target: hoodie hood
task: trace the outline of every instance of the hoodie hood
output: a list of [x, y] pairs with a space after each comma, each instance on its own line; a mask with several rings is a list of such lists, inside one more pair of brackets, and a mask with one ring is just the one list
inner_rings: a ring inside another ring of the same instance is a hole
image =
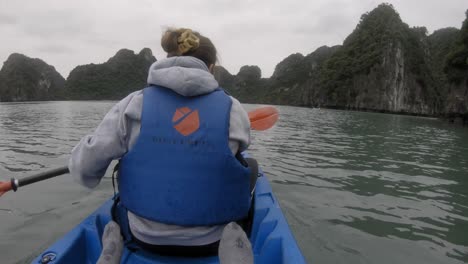
[[181, 56], [179, 57], [172, 57], [155, 62], [150, 67], [148, 77], [148, 84], [162, 86], [172, 90], [183, 96], [195, 96], [210, 93], [219, 87], [218, 83], [210, 72], [204, 62], [194, 57], [188, 56]]

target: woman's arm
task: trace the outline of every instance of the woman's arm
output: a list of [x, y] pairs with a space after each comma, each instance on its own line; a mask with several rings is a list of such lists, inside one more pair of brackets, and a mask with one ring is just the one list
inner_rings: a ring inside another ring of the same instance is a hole
[[138, 91], [129, 95], [114, 106], [106, 115], [93, 133], [82, 138], [80, 142], [73, 148], [69, 162], [69, 170], [73, 178], [83, 185], [89, 188], [93, 188], [98, 185], [106, 170], [112, 160], [121, 158], [128, 150], [129, 146], [129, 141], [133, 141], [138, 135], [140, 127], [142, 100], [142, 92]]
[[250, 144], [250, 121], [247, 113], [241, 105], [239, 101], [231, 96], [232, 102], [230, 117], [229, 140], [229, 146], [234, 155], [239, 151], [241, 152], [247, 149]]

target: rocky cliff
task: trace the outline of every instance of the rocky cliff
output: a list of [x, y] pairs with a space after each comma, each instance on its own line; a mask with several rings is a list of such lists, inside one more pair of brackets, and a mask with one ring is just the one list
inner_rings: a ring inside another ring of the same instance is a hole
[[428, 52], [429, 65], [440, 92], [441, 99], [445, 101], [448, 94], [447, 90], [448, 86], [448, 80], [447, 76], [444, 71], [444, 68], [447, 62], [446, 59], [449, 53], [456, 47], [456, 43], [459, 35], [460, 34], [460, 30], [456, 28], [443, 28], [435, 31], [427, 37], [426, 44], [427, 44]]
[[[264, 103], [303, 106], [315, 106], [344, 109], [350, 109], [437, 116], [441, 115], [467, 119], [468, 111], [468, 12], [460, 30], [455, 28], [439, 29], [429, 36], [425, 27], [410, 27], [404, 23], [391, 4], [382, 4], [368, 13], [364, 14], [355, 29], [344, 41], [342, 45], [330, 47], [324, 46], [307, 55], [293, 54], [278, 63], [271, 78], [262, 78], [261, 69], [257, 66], [243, 66], [237, 74], [233, 75], [220, 66], [215, 67], [215, 77], [226, 90], [244, 103]], [[66, 98], [76, 100], [120, 99], [129, 93], [145, 86], [148, 67], [156, 60], [149, 49], [144, 49], [138, 54], [124, 48], [103, 64], [93, 64], [76, 67], [67, 79], [65, 93]], [[9, 59], [0, 73], [0, 100], [47, 100], [61, 97], [61, 90], [57, 89], [63, 81], [51, 72], [52, 67], [39, 60], [42, 66], [37, 68], [37, 61], [24, 64], [22, 55], [14, 54]], [[49, 69], [49, 74], [36, 69]]]
[[79, 66], [72, 70], [66, 82], [66, 88], [67, 98], [73, 100], [117, 100], [121, 99], [133, 91], [145, 88], [149, 66], [156, 60], [149, 48], [145, 48], [137, 54], [130, 50], [126, 49], [119, 50], [116, 54], [106, 62], [101, 64], [92, 64]]
[[65, 81], [63, 77], [56, 71], [54, 67], [47, 64], [43, 61], [39, 59], [33, 59], [21, 54], [14, 53], [10, 55], [3, 65], [0, 71], [0, 101], [28, 101], [53, 100], [62, 99]]
[[304, 106], [319, 106], [323, 107], [425, 115], [438, 115], [447, 113], [465, 111], [467, 103], [466, 90], [468, 76], [465, 65], [466, 60], [467, 34], [466, 20], [461, 30], [450, 28], [438, 30], [428, 36], [426, 27], [411, 28], [403, 22], [391, 4], [381, 4], [375, 9], [363, 15], [355, 30], [345, 40], [342, 46], [322, 47], [307, 56], [298, 53], [290, 55], [278, 64], [272, 77], [267, 79], [255, 78], [244, 81], [243, 74], [231, 75], [223, 69], [223, 78], [219, 79], [220, 84], [244, 102], [282, 104]]
[[242, 84], [235, 80], [240, 78], [239, 74], [228, 83], [220, 82], [227, 87], [235, 95], [240, 96], [242, 100], [259, 102], [268, 103], [307, 106], [317, 106], [347, 109], [353, 109], [433, 115], [439, 112], [441, 107], [441, 100], [430, 69], [428, 65], [426, 47], [422, 39], [426, 37], [424, 28], [411, 28], [402, 22], [400, 17], [390, 4], [382, 4], [371, 12], [363, 15], [360, 22], [352, 33], [344, 42], [342, 46], [328, 47], [322, 47], [307, 56], [298, 53], [291, 55], [278, 64], [272, 77], [264, 80], [262, 84], [254, 83], [258, 88], [247, 93], [242, 93]]
[[305, 56], [298, 54], [291, 55], [278, 64], [270, 80], [270, 89], [266, 96], [270, 103], [290, 105], [289, 104], [301, 106], [315, 106], [319, 104], [318, 100], [321, 89], [320, 82], [320, 78], [323, 68], [325, 62], [340, 49], [340, 46], [331, 47], [323, 46], [311, 53]]
[[371, 12], [363, 15], [360, 22], [352, 34], [343, 42], [343, 47], [328, 60], [321, 75], [323, 92], [319, 100], [319, 104], [328, 107], [407, 113], [433, 115], [439, 111], [440, 105], [436, 87], [426, 60], [427, 55], [424, 51], [424, 45], [421, 40], [425, 37], [425, 28], [410, 28], [402, 22], [399, 15], [390, 5], [382, 4]]
[[308, 106], [312, 106], [314, 103], [313, 99], [317, 92], [318, 75], [323, 64], [340, 46], [330, 47], [323, 46], [305, 57], [301, 53], [292, 54], [286, 58], [277, 65], [271, 78], [261, 78], [261, 70], [256, 66], [243, 66], [237, 75], [232, 75], [223, 68], [218, 66], [215, 70], [215, 77], [223, 88], [243, 102]]

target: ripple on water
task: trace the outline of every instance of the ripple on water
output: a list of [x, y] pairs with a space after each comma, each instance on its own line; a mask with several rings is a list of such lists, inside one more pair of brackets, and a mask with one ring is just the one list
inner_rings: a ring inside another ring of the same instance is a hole
[[[457, 263], [468, 262], [468, 185], [467, 170], [468, 136], [467, 129], [448, 125], [435, 119], [379, 114], [276, 106], [280, 111], [280, 120], [274, 128], [260, 132], [252, 132], [250, 151], [259, 161], [270, 181], [307, 260], [312, 263]], [[33, 171], [61, 166], [66, 162], [70, 151], [80, 138], [91, 131], [112, 106], [114, 102], [45, 102], [30, 104], [0, 104], [0, 177], [24, 176]], [[78, 222], [97, 205], [113, 192], [109, 180], [104, 179], [98, 190], [91, 193], [72, 183], [71, 179], [65, 177], [38, 184], [15, 196], [4, 196], [0, 202], [0, 232], [11, 241], [23, 241], [23, 237], [37, 237], [22, 246], [20, 251], [0, 240], [0, 246], [8, 252], [3, 258], [7, 263], [21, 261], [24, 251], [31, 252], [45, 246]], [[51, 221], [58, 231], [50, 238]], [[254, 109], [256, 105], [244, 105], [248, 109]]]
[[[325, 263], [337, 263], [346, 260], [352, 263], [359, 263], [365, 258], [371, 263], [397, 263], [399, 258], [386, 252], [401, 251], [400, 243], [412, 251], [412, 258], [405, 259], [404, 263], [459, 263], [468, 260], [468, 238], [464, 235], [468, 230], [468, 201], [464, 192], [468, 186], [468, 180], [465, 176], [466, 161], [461, 157], [468, 152], [468, 134], [466, 129], [450, 126], [435, 119], [366, 113], [284, 107], [280, 107], [280, 123], [273, 129], [264, 133], [254, 133], [254, 155], [261, 159], [260, 163], [275, 182], [290, 217], [299, 223], [299, 238], [307, 242], [306, 251], [312, 261], [320, 260]], [[337, 241], [335, 246], [327, 245], [328, 251], [341, 252], [348, 257], [342, 259], [339, 253], [336, 258], [324, 255], [319, 249], [324, 247], [320, 244], [329, 239], [331, 232], [336, 240], [345, 241], [353, 235], [353, 244], [347, 246]], [[381, 255], [372, 257], [366, 256], [368, 241], [387, 249], [378, 251]], [[360, 253], [349, 257], [343, 248], [353, 249]], [[312, 241], [307, 236], [317, 237], [323, 234], [322, 238]], [[390, 245], [377, 237], [396, 242]], [[424, 255], [433, 255], [427, 261]], [[348, 229], [339, 229], [344, 225]], [[288, 189], [279, 186], [287, 185]], [[329, 232], [323, 233], [326, 228]]]

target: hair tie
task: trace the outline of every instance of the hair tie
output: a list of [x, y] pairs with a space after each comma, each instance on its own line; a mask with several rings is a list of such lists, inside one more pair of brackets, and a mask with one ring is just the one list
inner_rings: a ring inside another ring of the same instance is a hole
[[178, 38], [178, 47], [180, 55], [181, 55], [191, 50], [197, 49], [199, 46], [199, 38], [194, 34], [193, 34], [192, 30], [188, 29], [180, 29], [179, 32], [182, 31], [181, 35]]

